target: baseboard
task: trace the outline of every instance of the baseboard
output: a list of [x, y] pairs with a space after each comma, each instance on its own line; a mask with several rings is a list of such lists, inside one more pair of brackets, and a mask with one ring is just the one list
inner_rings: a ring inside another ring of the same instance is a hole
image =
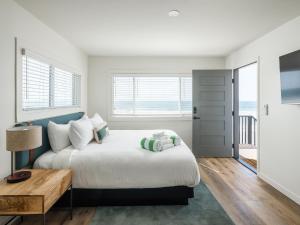
[[290, 191], [286, 188], [278, 183], [272, 179], [265, 175], [260, 172], [259, 174], [258, 172], [258, 177], [260, 178], [272, 186], [280, 192], [286, 196], [299, 205], [300, 205], [300, 196]]

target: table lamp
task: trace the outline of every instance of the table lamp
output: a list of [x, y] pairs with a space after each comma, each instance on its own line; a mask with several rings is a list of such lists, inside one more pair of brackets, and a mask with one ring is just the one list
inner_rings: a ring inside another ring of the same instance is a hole
[[14, 173], [14, 152], [21, 151], [27, 151], [41, 146], [42, 144], [42, 127], [40, 126], [19, 126], [21, 127], [16, 127], [7, 129], [6, 132], [6, 141], [7, 151], [11, 151], [11, 173], [6, 179], [8, 183], [15, 183], [20, 182], [26, 180], [31, 177], [31, 172], [29, 171], [19, 171]]

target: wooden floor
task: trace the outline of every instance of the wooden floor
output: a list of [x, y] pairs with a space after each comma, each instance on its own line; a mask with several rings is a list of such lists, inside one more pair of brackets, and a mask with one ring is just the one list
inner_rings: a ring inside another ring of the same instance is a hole
[[[47, 213], [46, 218], [46, 225], [88, 225], [95, 213], [96, 208], [92, 207], [87, 207], [83, 208], [75, 208], [73, 212], [73, 218], [71, 221], [68, 210], [64, 210], [54, 209]], [[38, 225], [42, 224], [42, 217], [40, 216], [25, 216], [22, 223], [19, 224], [23, 225]]]
[[257, 160], [253, 159], [246, 158], [240, 155], [240, 159], [244, 161], [246, 163], [252, 167], [256, 170], [257, 168]]
[[[210, 190], [223, 207], [228, 214], [236, 224], [249, 225], [300, 225], [300, 206], [293, 202], [260, 179], [252, 172], [233, 159], [229, 158], [204, 158], [198, 160], [200, 169], [201, 178], [206, 184]], [[59, 210], [50, 211], [47, 215], [47, 225], [63, 224], [66, 225], [87, 225], [95, 213], [95, 208], [76, 208], [74, 211], [74, 216], [73, 220], [69, 220], [68, 212]], [[36, 225], [40, 224], [41, 218], [37, 216], [29, 216], [24, 218], [22, 225]]]
[[252, 172], [235, 160], [230, 158], [210, 158], [206, 159], [199, 159], [201, 178], [206, 184], [210, 190], [223, 207], [228, 214], [236, 224], [251, 225], [300, 225], [300, 206], [289, 199], [272, 187], [260, 179]]

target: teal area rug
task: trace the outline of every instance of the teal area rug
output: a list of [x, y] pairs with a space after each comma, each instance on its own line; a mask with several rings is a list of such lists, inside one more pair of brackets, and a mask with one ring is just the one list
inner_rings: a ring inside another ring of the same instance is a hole
[[129, 206], [97, 207], [96, 213], [91, 222], [90, 225], [230, 225], [234, 224], [221, 206], [213, 196], [202, 181], [194, 190], [195, 197], [189, 200], [189, 205], [177, 206]]

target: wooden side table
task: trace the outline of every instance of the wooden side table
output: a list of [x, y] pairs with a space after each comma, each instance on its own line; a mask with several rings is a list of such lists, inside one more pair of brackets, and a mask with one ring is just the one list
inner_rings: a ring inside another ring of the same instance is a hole
[[31, 169], [32, 174], [31, 178], [23, 182], [11, 184], [7, 183], [4, 179], [0, 181], [0, 215], [11, 216], [37, 215], [38, 214], [42, 215], [42, 224], [45, 224], [46, 220], [46, 214], [49, 210], [66, 191], [70, 188], [70, 216], [72, 220], [72, 212], [73, 208], [72, 203], [72, 174], [71, 170], [67, 169], [58, 170], [50, 169]]

